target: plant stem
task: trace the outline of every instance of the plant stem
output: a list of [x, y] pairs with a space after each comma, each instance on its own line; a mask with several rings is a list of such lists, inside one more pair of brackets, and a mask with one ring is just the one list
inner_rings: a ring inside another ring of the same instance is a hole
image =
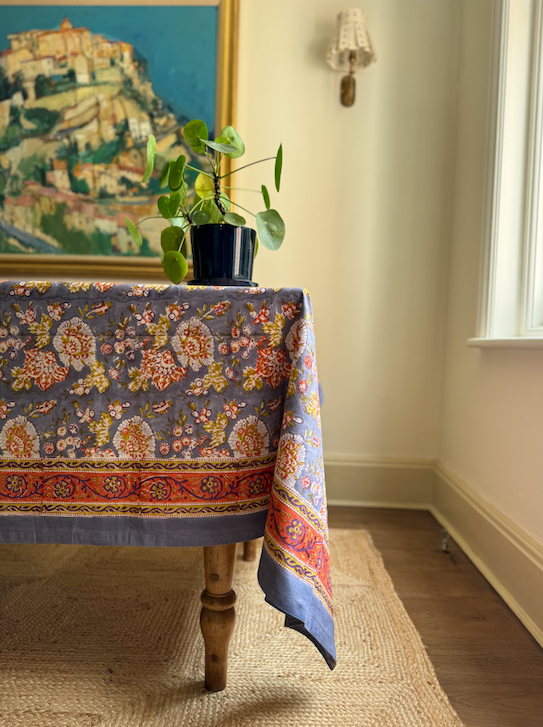
[[209, 177], [213, 179], [213, 174], [211, 173], [206, 172], [202, 170], [191, 166], [187, 164], [186, 163], [185, 168], [187, 168], [197, 172]]
[[242, 170], [253, 165], [261, 163], [270, 160], [277, 158], [275, 157], [271, 157], [269, 158], [263, 159], [243, 166], [238, 168], [219, 177], [221, 179], [225, 178], [230, 175]]
[[200, 198], [193, 206], [192, 210], [193, 214], [197, 209], [197, 208], [201, 206], [205, 200], [204, 198]]
[[249, 214], [250, 214], [256, 218], [256, 214], [253, 213], [235, 202], [232, 201], [231, 204], [235, 206], [236, 206]]
[[162, 218], [162, 215], [157, 215], [155, 216], [150, 216], [142, 219], [135, 223], [136, 227], [142, 223], [143, 222], [149, 219], [158, 219]]
[[227, 209], [223, 204], [221, 200], [221, 196], [220, 181], [218, 176], [214, 177], [215, 196], [214, 200], [217, 207], [221, 213], [223, 215], [227, 214]]
[[234, 187], [230, 187], [222, 184], [222, 188], [225, 189], [235, 190], [236, 191], [253, 192], [261, 194], [261, 190], [245, 188]]
[[[193, 224], [192, 218], [189, 211], [182, 208], [181, 212], [181, 216], [191, 225]], [[184, 231], [184, 236], [186, 233], [186, 231]]]

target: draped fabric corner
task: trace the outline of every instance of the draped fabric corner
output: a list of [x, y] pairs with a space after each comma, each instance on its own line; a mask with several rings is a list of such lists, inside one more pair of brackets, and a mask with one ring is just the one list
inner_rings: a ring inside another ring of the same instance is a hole
[[213, 545], [265, 537], [258, 578], [269, 603], [286, 613], [286, 625], [308, 635], [333, 669], [335, 664], [330, 567], [315, 344], [311, 305], [307, 293], [299, 289], [223, 288], [98, 283], [0, 282], [0, 542], [46, 542], [146, 546]]

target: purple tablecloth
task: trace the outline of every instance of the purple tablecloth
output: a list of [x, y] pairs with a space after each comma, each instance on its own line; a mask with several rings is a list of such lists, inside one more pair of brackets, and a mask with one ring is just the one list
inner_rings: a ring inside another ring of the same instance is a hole
[[304, 633], [315, 643], [332, 669], [336, 665], [315, 343], [311, 305], [307, 293], [298, 289], [226, 288], [76, 283], [1, 283], [0, 293], [0, 543], [24, 542], [162, 546], [213, 545], [265, 537], [258, 578], [269, 602], [286, 614], [286, 625]]

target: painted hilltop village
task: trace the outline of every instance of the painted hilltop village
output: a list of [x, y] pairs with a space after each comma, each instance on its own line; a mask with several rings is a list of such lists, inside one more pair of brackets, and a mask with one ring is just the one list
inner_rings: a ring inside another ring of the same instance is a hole
[[181, 140], [182, 123], [154, 92], [148, 78], [145, 59], [136, 57], [133, 47], [125, 42], [110, 41], [86, 28], [74, 28], [69, 19], [64, 17], [59, 29], [21, 32], [8, 35], [10, 48], [0, 52], [0, 253], [57, 253], [107, 255], [130, 254], [157, 255], [160, 251], [160, 233], [165, 221], [151, 220], [146, 224], [143, 248], [136, 250], [126, 229], [125, 216], [137, 220], [155, 213], [160, 180], [155, 176], [145, 188], [140, 185], [146, 162], [146, 142], [152, 132], [157, 138], [157, 148], [167, 159], [190, 153]]

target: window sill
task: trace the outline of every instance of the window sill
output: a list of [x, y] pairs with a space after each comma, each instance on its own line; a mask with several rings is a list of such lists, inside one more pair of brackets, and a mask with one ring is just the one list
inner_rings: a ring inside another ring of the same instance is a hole
[[471, 347], [488, 348], [503, 348], [526, 349], [543, 349], [543, 337], [539, 338], [531, 337], [519, 337], [501, 338], [471, 338], [467, 340], [467, 346]]

